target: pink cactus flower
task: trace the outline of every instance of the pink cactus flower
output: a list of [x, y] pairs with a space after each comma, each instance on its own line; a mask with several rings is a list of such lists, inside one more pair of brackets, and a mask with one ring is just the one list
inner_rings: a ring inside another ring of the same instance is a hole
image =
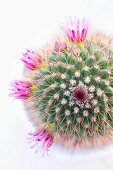
[[66, 49], [67, 46], [65, 42], [60, 42], [59, 40], [55, 42], [55, 47], [54, 47], [56, 52], [60, 52]]
[[27, 50], [27, 52], [23, 54], [23, 57], [25, 57], [21, 59], [24, 63], [24, 65], [28, 68], [33, 70], [34, 69], [35, 69], [37, 65], [41, 64], [42, 60], [42, 56], [38, 54], [38, 55], [34, 52], [30, 50]]
[[22, 81], [16, 80], [15, 81], [11, 83], [12, 89], [11, 88], [12, 93], [10, 95], [18, 99], [25, 99], [29, 97], [29, 94], [31, 90], [31, 83], [26, 81]]
[[70, 40], [73, 42], [75, 42], [80, 43], [84, 41], [86, 37], [88, 29], [88, 21], [85, 19], [79, 20], [81, 19], [75, 18], [77, 17], [73, 18], [69, 17], [69, 19], [68, 19], [66, 24], [63, 28], [69, 39]]
[[44, 129], [39, 129], [41, 130], [37, 130], [37, 131], [33, 133], [29, 133], [29, 135], [32, 137], [28, 138], [29, 141], [35, 143], [30, 147], [33, 148], [35, 147], [38, 146], [38, 150], [37, 148], [36, 152], [39, 150], [41, 150], [43, 154], [44, 155], [48, 153], [49, 149], [53, 143], [53, 135], [51, 133]]

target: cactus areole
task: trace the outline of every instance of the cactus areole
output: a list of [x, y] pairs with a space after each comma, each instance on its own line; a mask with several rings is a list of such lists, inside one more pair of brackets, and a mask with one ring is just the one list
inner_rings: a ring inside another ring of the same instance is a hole
[[[42, 51], [32, 51], [28, 50], [23, 56], [22, 60], [26, 67], [27, 76], [25, 82], [13, 83], [13, 86], [11, 95], [18, 98], [23, 99], [27, 107], [26, 108], [29, 113], [29, 109], [34, 112], [35, 118], [40, 120], [39, 124], [35, 122], [36, 128], [36, 132], [30, 133], [30, 137], [36, 145], [42, 144], [41, 146], [44, 154], [49, 149], [53, 142], [70, 146], [74, 149], [81, 147], [97, 146], [99, 142], [101, 144], [112, 141], [113, 129], [113, 46], [111, 38], [99, 33], [88, 33], [88, 23], [85, 19], [81, 20], [69, 17], [62, 28], [64, 35], [59, 36], [51, 45], [43, 48]], [[41, 130], [38, 128], [40, 123]]]

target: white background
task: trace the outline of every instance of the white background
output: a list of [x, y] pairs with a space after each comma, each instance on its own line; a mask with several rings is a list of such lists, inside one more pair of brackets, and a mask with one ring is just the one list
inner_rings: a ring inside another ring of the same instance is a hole
[[57, 148], [53, 147], [50, 152], [50, 157], [43, 158], [40, 154], [36, 154], [30, 148], [26, 141], [26, 136], [27, 132], [33, 129], [27, 118], [21, 102], [17, 100], [13, 100], [8, 96], [9, 92], [9, 83], [14, 79], [21, 79], [22, 75], [23, 65], [20, 60], [21, 57], [26, 48], [38, 45], [47, 40], [48, 36], [52, 35], [58, 27], [59, 23], [67, 16], [84, 16], [89, 19], [91, 24], [96, 28], [111, 34], [112, 36], [113, 30], [113, 0], [47, 0], [0, 0], [0, 170], [43, 170], [59, 170], [63, 169], [68, 170], [108, 170], [113, 170], [113, 148], [112, 146], [105, 149], [88, 153], [77, 153], [76, 156], [72, 157], [65, 153], [61, 151], [57, 152]]

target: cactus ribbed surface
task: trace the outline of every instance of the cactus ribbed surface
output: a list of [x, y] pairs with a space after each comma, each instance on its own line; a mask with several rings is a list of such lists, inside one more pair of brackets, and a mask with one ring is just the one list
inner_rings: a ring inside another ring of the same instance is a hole
[[[112, 127], [113, 113], [113, 52], [109, 49], [106, 48], [105, 44], [101, 44], [97, 45], [94, 41], [85, 40], [83, 46], [79, 48], [76, 45], [69, 42], [65, 50], [60, 52], [60, 53], [53, 50], [47, 57], [45, 62], [46, 66], [45, 68], [41, 68], [36, 71], [32, 79], [34, 86], [32, 97], [34, 102], [34, 107], [39, 108], [40, 117], [43, 122], [51, 126], [51, 130], [56, 133], [62, 131], [70, 137], [74, 136], [76, 139], [90, 137], [94, 136], [95, 134], [102, 135], [108, 131]], [[71, 47], [75, 47], [77, 50], [76, 56], [69, 52]], [[105, 48], [104, 55], [102, 53], [102, 48]]]

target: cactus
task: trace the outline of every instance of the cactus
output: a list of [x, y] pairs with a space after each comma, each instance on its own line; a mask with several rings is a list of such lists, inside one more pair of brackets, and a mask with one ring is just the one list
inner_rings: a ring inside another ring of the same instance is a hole
[[[30, 92], [25, 102], [32, 106], [35, 111], [36, 117], [40, 118], [41, 122], [43, 128], [46, 132], [45, 138], [43, 137], [45, 143], [47, 137], [51, 135], [51, 144], [56, 137], [62, 138], [64, 144], [68, 141], [74, 141], [74, 144], [80, 144], [80, 141], [84, 143], [88, 141], [94, 142], [97, 139], [101, 139], [105, 142], [105, 136], [110, 136], [110, 140], [112, 138], [113, 114], [113, 49], [111, 39], [105, 35], [95, 33], [87, 35], [88, 27], [88, 23], [84, 18], [82, 21], [76, 18], [74, 19], [70, 18], [63, 27], [64, 36], [59, 38], [55, 42], [51, 49], [45, 49], [43, 53], [32, 52], [32, 56], [30, 56], [28, 49], [27, 54], [27, 58], [21, 59], [27, 64], [27, 68], [31, 69], [29, 74]], [[37, 56], [39, 62], [34, 62], [33, 57]], [[41, 141], [41, 137], [35, 140], [36, 144]], [[47, 145], [46, 150], [51, 146], [51, 145]], [[30, 62], [30, 57], [33, 58]], [[31, 65], [33, 60], [33, 66]]]

